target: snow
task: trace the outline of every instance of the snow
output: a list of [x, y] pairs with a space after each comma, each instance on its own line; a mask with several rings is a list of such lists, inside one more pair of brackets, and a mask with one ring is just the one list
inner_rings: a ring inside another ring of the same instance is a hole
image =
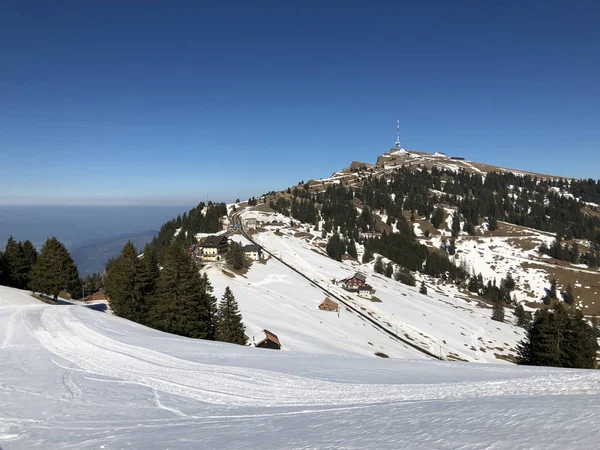
[[[246, 335], [251, 337], [265, 329], [277, 334], [284, 351], [303, 351], [315, 354], [360, 355], [370, 356], [376, 359], [375, 352], [381, 352], [391, 357], [400, 357], [416, 359], [427, 358], [423, 354], [389, 337], [355, 314], [341, 306], [340, 313], [319, 310], [318, 306], [325, 299], [326, 294], [272, 257], [264, 264], [255, 261], [244, 276], [237, 275], [233, 278], [222, 271], [220, 264], [212, 264], [203, 270], [208, 276], [214, 288], [214, 293], [220, 298], [227, 285], [231, 289], [239, 305], [246, 328]], [[243, 244], [250, 242], [238, 235], [234, 235], [230, 238]]]
[[247, 448], [460, 448], [464, 449], [565, 448], [596, 448], [597, 442], [595, 419], [600, 412], [600, 372], [591, 370], [575, 370], [322, 355], [268, 350], [182, 338], [153, 330], [117, 317], [77, 305], [54, 306], [37, 302], [25, 292], [0, 286], [0, 399], [0, 445], [4, 450], [37, 448], [88, 449], [142, 448], [146, 449]]
[[[348, 261], [341, 263], [327, 257], [310, 243], [287, 234], [280, 236], [271, 232], [263, 232], [253, 237], [263, 246], [320, 285], [328, 287], [332, 292], [359, 308], [390, 330], [411, 340], [423, 348], [445, 359], [460, 359], [464, 361], [506, 363], [503, 359], [499, 359], [495, 356], [513, 354], [517, 343], [524, 337], [523, 329], [491, 320], [491, 309], [478, 307], [477, 303], [459, 298], [456, 287], [428, 283], [428, 296], [418, 294], [418, 287], [410, 287], [375, 273], [372, 264], [366, 265]], [[339, 280], [343, 279], [357, 271], [367, 273], [367, 283], [376, 288], [375, 296], [382, 302], [374, 302], [360, 298], [330, 283], [332, 279]]]

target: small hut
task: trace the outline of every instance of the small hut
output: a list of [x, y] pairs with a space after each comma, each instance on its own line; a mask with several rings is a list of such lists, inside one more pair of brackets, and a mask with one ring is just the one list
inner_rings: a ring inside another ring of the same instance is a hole
[[323, 302], [319, 305], [319, 309], [325, 311], [332, 311], [336, 312], [340, 309], [338, 303], [332, 300], [328, 297], [326, 297]]
[[273, 349], [277, 349], [277, 350], [281, 349], [281, 345], [279, 340], [277, 336], [273, 333], [265, 329], [260, 333], [254, 336], [255, 347]]

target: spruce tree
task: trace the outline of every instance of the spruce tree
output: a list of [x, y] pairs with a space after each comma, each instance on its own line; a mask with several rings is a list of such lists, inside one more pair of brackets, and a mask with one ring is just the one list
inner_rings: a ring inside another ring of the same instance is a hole
[[111, 266], [107, 276], [105, 289], [109, 299], [110, 305], [114, 313], [119, 316], [134, 321], [144, 323], [143, 312], [145, 308], [141, 300], [142, 296], [140, 295], [138, 279], [140, 275], [140, 261], [136, 250], [131, 241], [128, 241], [122, 250], [120, 255]]
[[357, 258], [357, 252], [356, 245], [354, 239], [351, 238], [349, 241], [347, 248], [348, 255], [355, 259]]
[[26, 258], [23, 247], [21, 242], [16, 241], [11, 235], [7, 241], [4, 253], [4, 257], [8, 281], [9, 286], [19, 289], [23, 289], [28, 285], [30, 267]]
[[31, 288], [35, 291], [53, 296], [56, 301], [61, 290], [72, 291], [79, 281], [78, 270], [69, 253], [63, 244], [54, 237], [47, 239], [42, 247], [36, 262], [31, 271]]
[[427, 288], [424, 282], [422, 280], [419, 292], [424, 295], [427, 295]]
[[136, 288], [137, 292], [137, 305], [138, 321], [141, 323], [147, 323], [151, 300], [155, 294], [160, 271], [157, 254], [153, 248], [147, 245], [145, 248], [138, 267], [138, 271]]
[[384, 268], [383, 264], [382, 257], [378, 256], [374, 264], [374, 271], [377, 273], [381, 274], [384, 272]]
[[342, 257], [345, 253], [345, 245], [341, 239], [339, 233], [334, 233], [327, 243], [326, 250], [327, 254], [332, 258], [338, 261], [341, 261]]
[[226, 255], [227, 264], [232, 268], [236, 270], [240, 270], [249, 266], [244, 253], [243, 246], [239, 243], [231, 240], [228, 251]]
[[492, 320], [503, 322], [505, 314], [504, 309], [501, 302], [499, 301], [495, 301], [492, 310]]
[[391, 278], [394, 272], [393, 264], [390, 262], [386, 265], [385, 269], [385, 273], [386, 277]]
[[212, 338], [214, 334], [214, 298], [208, 290], [210, 284], [207, 279], [200, 276], [196, 265], [188, 253], [183, 248], [171, 244], [164, 253], [163, 266], [157, 284], [156, 293], [150, 313], [152, 326], [167, 332], [193, 338], [208, 339]]
[[371, 249], [366, 244], [365, 246], [365, 250], [362, 258], [362, 262], [365, 263], [369, 263], [373, 258], [373, 253]]
[[569, 282], [565, 291], [561, 292], [562, 297], [565, 303], [569, 304], [569, 305], [573, 304], [575, 300], [571, 285]]
[[545, 309], [537, 313], [536, 317], [525, 338], [517, 347], [517, 363], [526, 365], [580, 368], [592, 368], [596, 367], [597, 338], [594, 328], [589, 325], [580, 311], [569, 311], [562, 303], [556, 303], [553, 309]]
[[216, 340], [220, 341], [245, 345], [246, 341], [245, 332], [245, 328], [242, 322], [242, 317], [239, 311], [238, 305], [232, 292], [227, 286], [218, 308], [216, 323]]
[[531, 312], [525, 310], [522, 304], [518, 304], [515, 309], [515, 315], [517, 319], [516, 325], [523, 328], [528, 329], [531, 324], [532, 319]]

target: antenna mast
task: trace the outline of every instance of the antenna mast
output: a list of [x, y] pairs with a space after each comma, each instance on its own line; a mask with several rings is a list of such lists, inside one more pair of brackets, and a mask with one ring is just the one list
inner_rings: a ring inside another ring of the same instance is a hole
[[395, 145], [397, 149], [401, 149], [400, 136], [400, 127], [399, 118], [397, 118], [397, 136], [396, 140]]

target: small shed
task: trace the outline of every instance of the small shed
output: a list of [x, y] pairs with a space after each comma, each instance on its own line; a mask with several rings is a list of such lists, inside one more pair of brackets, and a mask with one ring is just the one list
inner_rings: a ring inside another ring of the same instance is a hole
[[260, 333], [254, 336], [255, 347], [271, 349], [277, 349], [277, 350], [281, 349], [281, 345], [279, 340], [277, 336], [273, 333], [265, 329]]
[[325, 311], [332, 311], [336, 312], [340, 309], [338, 303], [332, 300], [328, 297], [326, 297], [323, 302], [319, 305], [319, 309]]

